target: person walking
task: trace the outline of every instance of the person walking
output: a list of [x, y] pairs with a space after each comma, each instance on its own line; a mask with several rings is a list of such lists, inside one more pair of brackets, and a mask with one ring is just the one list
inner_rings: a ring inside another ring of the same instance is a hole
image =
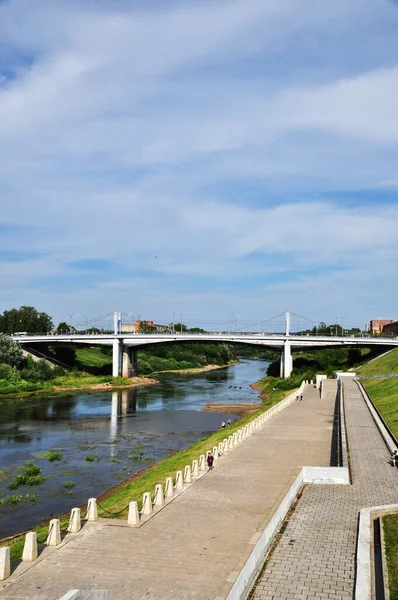
[[222, 421], [221, 425], [222, 426], [220, 427], [225, 429], [226, 424], [224, 423], [226, 422]]
[[392, 466], [396, 468], [398, 468], [398, 450], [395, 450], [393, 454], [392, 455]]
[[302, 401], [303, 397], [302, 393], [300, 396], [300, 401]]
[[231, 421], [229, 418], [227, 422], [228, 427], [232, 426], [231, 425]]
[[207, 456], [207, 463], [209, 470], [212, 470], [213, 468], [214, 457], [212, 453], [213, 452], [209, 452]]

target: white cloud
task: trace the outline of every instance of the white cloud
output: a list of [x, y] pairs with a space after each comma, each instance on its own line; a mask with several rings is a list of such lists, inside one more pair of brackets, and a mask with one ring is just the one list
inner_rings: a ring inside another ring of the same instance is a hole
[[[386, 277], [397, 258], [395, 233], [398, 217], [396, 204], [347, 206], [322, 199], [322, 193], [340, 189], [373, 188], [396, 181], [398, 68], [379, 34], [398, 24], [398, 11], [386, 0], [375, 8], [371, 0], [322, 4], [314, 0], [242, 0], [181, 4], [152, 11], [108, 4], [55, 3], [14, 0], [0, 5], [0, 75], [8, 60], [16, 75], [0, 86], [1, 223], [29, 228], [4, 238], [4, 248], [41, 253], [41, 260], [0, 264], [9, 292], [4, 302], [24, 303], [27, 291], [62, 310], [73, 303], [87, 303], [86, 311], [108, 312], [118, 301], [130, 303], [132, 294], [153, 310], [168, 310], [177, 301], [200, 312], [229, 310], [231, 289], [235, 284], [233, 299], [256, 313], [263, 304], [254, 297], [261, 290], [279, 306], [292, 289], [301, 289], [295, 298], [315, 311], [314, 289], [322, 287], [325, 310], [332, 310], [328, 298], [348, 291], [356, 298], [356, 284], [373, 286], [376, 271]], [[117, 272], [82, 283], [78, 298], [42, 287], [43, 275], [71, 277], [70, 260], [100, 258], [119, 263]], [[361, 26], [379, 59], [356, 54], [363, 43]], [[342, 39], [356, 59], [338, 55]], [[258, 277], [257, 287], [243, 293], [239, 289]], [[197, 289], [191, 295], [184, 292], [184, 277]], [[249, 201], [247, 189], [256, 185], [256, 201]], [[346, 274], [333, 274], [333, 269], [343, 267]], [[168, 291], [178, 281], [178, 294]], [[18, 55], [31, 59], [19, 65]], [[329, 270], [323, 279], [318, 270]], [[274, 287], [277, 273], [282, 280]], [[358, 311], [353, 299], [350, 310]], [[82, 312], [78, 305], [69, 312]], [[150, 280], [141, 275], [147, 269]]]

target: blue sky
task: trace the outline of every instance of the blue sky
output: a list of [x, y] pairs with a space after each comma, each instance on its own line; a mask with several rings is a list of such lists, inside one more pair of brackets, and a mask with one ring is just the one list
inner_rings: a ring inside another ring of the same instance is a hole
[[3, 0], [0, 4], [0, 269], [2, 284], [0, 311], [26, 303], [52, 314], [56, 323], [78, 313], [92, 318], [116, 310], [164, 323], [181, 314], [191, 324], [230, 323], [232, 312], [242, 324], [262, 321], [286, 309], [318, 322], [344, 318], [344, 323], [362, 326], [373, 317], [398, 318], [396, 265], [398, 261], [398, 4], [389, 0], [336, 0], [331, 3], [315, 0], [119, 1]]

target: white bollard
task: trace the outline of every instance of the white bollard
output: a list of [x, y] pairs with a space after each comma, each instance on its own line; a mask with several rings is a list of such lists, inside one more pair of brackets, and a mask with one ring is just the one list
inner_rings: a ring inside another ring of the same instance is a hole
[[221, 441], [218, 445], [218, 453], [221, 453], [222, 456], [223, 453], [223, 444]]
[[10, 566], [10, 548], [8, 547], [2, 547], [4, 548], [0, 548], [0, 581], [2, 581], [6, 579], [10, 576], [11, 571]]
[[37, 534], [36, 532], [30, 532], [26, 534], [22, 557], [22, 562], [32, 562], [37, 559], [38, 555]]
[[150, 492], [147, 492], [143, 494], [143, 500], [141, 513], [145, 515], [149, 515], [152, 514], [153, 507], [152, 506], [152, 501]]
[[98, 520], [98, 517], [97, 502], [96, 498], [90, 498], [88, 501], [87, 509], [87, 513], [86, 517], [87, 521], [94, 521]]
[[48, 538], [47, 536], [46, 544], [49, 546], [58, 546], [61, 542], [61, 540], [60, 519], [52, 519], [51, 521], [50, 519]]
[[214, 462], [216, 462], [218, 459], [218, 448], [219, 447], [215, 446], [214, 445], [212, 453], [214, 458]]
[[184, 471], [184, 483], [188, 484], [192, 483], [192, 474], [191, 467], [190, 465], [186, 465]]
[[129, 526], [139, 525], [139, 517], [138, 504], [135, 500], [129, 503], [128, 519], [127, 522]]
[[70, 533], [76, 533], [80, 531], [81, 529], [81, 509], [79, 508], [73, 508], [71, 512], [71, 514], [69, 523], [67, 531]]
[[174, 496], [174, 489], [173, 478], [171, 477], [167, 477], [166, 479], [165, 492], [165, 496], [166, 498], [170, 498]]
[[225, 438], [222, 443], [223, 445], [223, 453], [227, 453], [229, 451], [228, 444], [228, 439]]
[[233, 447], [233, 437], [231, 434], [228, 438], [228, 449], [232, 449]]
[[176, 472], [176, 479], [175, 486], [175, 490], [180, 491], [182, 490], [184, 486], [182, 470]]
[[238, 444], [237, 438], [237, 434], [235, 431], [232, 436], [232, 443], [233, 447], [236, 447]]
[[205, 471], [206, 469], [206, 460], [205, 455], [200, 455], [199, 462], [199, 471]]
[[199, 465], [198, 460], [194, 459], [192, 463], [192, 476], [194, 479], [199, 477]]
[[155, 486], [155, 490], [154, 505], [157, 506], [163, 506], [165, 502], [164, 501], [163, 488], [162, 484], [158, 484]]

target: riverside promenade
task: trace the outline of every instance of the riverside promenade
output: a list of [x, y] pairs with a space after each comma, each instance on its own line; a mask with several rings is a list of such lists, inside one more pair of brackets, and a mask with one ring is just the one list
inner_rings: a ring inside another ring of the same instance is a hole
[[269, 421], [251, 437], [216, 464], [214, 469], [196, 482], [154, 517], [138, 529], [106, 525], [98, 522], [86, 524], [73, 540], [58, 549], [47, 548], [43, 554], [44, 558], [33, 563], [28, 570], [19, 575], [22, 565], [0, 587], [0, 599], [55, 600], [71, 589], [109, 589], [112, 600], [212, 600], [223, 597], [244, 564], [259, 536], [303, 465], [330, 466], [335, 396], [332, 392], [320, 401], [318, 391], [308, 386], [305, 390], [303, 400], [295, 402]]
[[398, 496], [398, 472], [390, 466], [390, 455], [355, 382], [349, 379], [344, 382], [346, 429], [349, 448], [352, 482], [351, 486], [327, 485], [312, 485], [306, 487], [278, 545], [268, 560], [256, 585], [252, 600], [290, 599], [299, 600], [352, 600], [354, 589], [356, 543], [359, 512], [362, 508], [396, 503]]

